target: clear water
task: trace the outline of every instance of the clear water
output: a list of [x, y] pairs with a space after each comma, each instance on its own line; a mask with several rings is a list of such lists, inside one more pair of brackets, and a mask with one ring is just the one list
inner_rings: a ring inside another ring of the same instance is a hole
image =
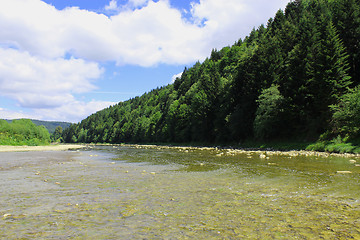
[[124, 146], [102, 146], [76, 152], [36, 152], [0, 153], [0, 239], [360, 239], [360, 168], [354, 161], [360, 162], [359, 158], [349, 157], [305, 155], [231, 151], [226, 150], [185, 148], [173, 149], [150, 147]]

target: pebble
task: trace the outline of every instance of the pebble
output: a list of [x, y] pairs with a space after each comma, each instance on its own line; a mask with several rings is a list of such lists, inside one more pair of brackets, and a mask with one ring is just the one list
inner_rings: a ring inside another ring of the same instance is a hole
[[349, 171], [338, 171], [335, 173], [344, 174], [349, 174], [353, 172]]
[[12, 216], [12, 214], [4, 214], [3, 217], [3, 219], [5, 219]]
[[274, 163], [268, 163], [268, 165], [269, 165], [273, 166], [278, 164]]

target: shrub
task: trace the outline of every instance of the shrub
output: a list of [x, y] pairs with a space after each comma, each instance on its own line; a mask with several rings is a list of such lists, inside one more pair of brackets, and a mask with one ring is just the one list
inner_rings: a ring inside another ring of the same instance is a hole
[[341, 134], [343, 136], [348, 136], [352, 138], [360, 137], [360, 85], [354, 89], [350, 90], [350, 92], [342, 96], [338, 104], [330, 106], [332, 108], [333, 112], [332, 120], [333, 132], [337, 134]]
[[281, 95], [277, 85], [273, 85], [269, 88], [263, 90], [257, 101], [258, 105], [254, 122], [254, 133], [256, 138], [260, 139], [264, 139], [268, 138], [273, 137], [277, 134], [281, 120], [279, 115], [282, 110], [281, 106], [284, 101], [284, 97]]

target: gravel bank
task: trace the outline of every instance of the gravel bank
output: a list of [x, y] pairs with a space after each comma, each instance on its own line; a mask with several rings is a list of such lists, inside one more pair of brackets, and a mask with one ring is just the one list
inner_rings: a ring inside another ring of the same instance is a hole
[[0, 146], [0, 152], [18, 152], [37, 151], [65, 151], [71, 149], [78, 149], [83, 148], [86, 146], [84, 145], [79, 145], [63, 144], [59, 144], [57, 145], [37, 146]]

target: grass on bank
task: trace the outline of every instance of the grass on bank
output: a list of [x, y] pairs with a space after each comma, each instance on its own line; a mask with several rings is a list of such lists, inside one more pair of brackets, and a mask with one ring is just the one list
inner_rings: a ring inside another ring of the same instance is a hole
[[329, 141], [320, 141], [309, 143], [311, 142], [268, 142], [264, 143], [260, 142], [247, 142], [243, 144], [239, 145], [239, 147], [248, 148], [268, 149], [275, 150], [283, 151], [292, 150], [299, 150], [316, 151], [320, 152], [339, 153], [344, 154], [342, 153], [347, 153], [360, 154], [360, 143], [356, 141], [350, 141], [352, 142], [345, 141], [342, 139], [336, 138]]
[[321, 151], [339, 153], [349, 153], [360, 154], [360, 139], [355, 139], [349, 140], [345, 138], [342, 138], [339, 136], [329, 141], [321, 141], [321, 140], [308, 146], [307, 146], [306, 150], [317, 151]]

